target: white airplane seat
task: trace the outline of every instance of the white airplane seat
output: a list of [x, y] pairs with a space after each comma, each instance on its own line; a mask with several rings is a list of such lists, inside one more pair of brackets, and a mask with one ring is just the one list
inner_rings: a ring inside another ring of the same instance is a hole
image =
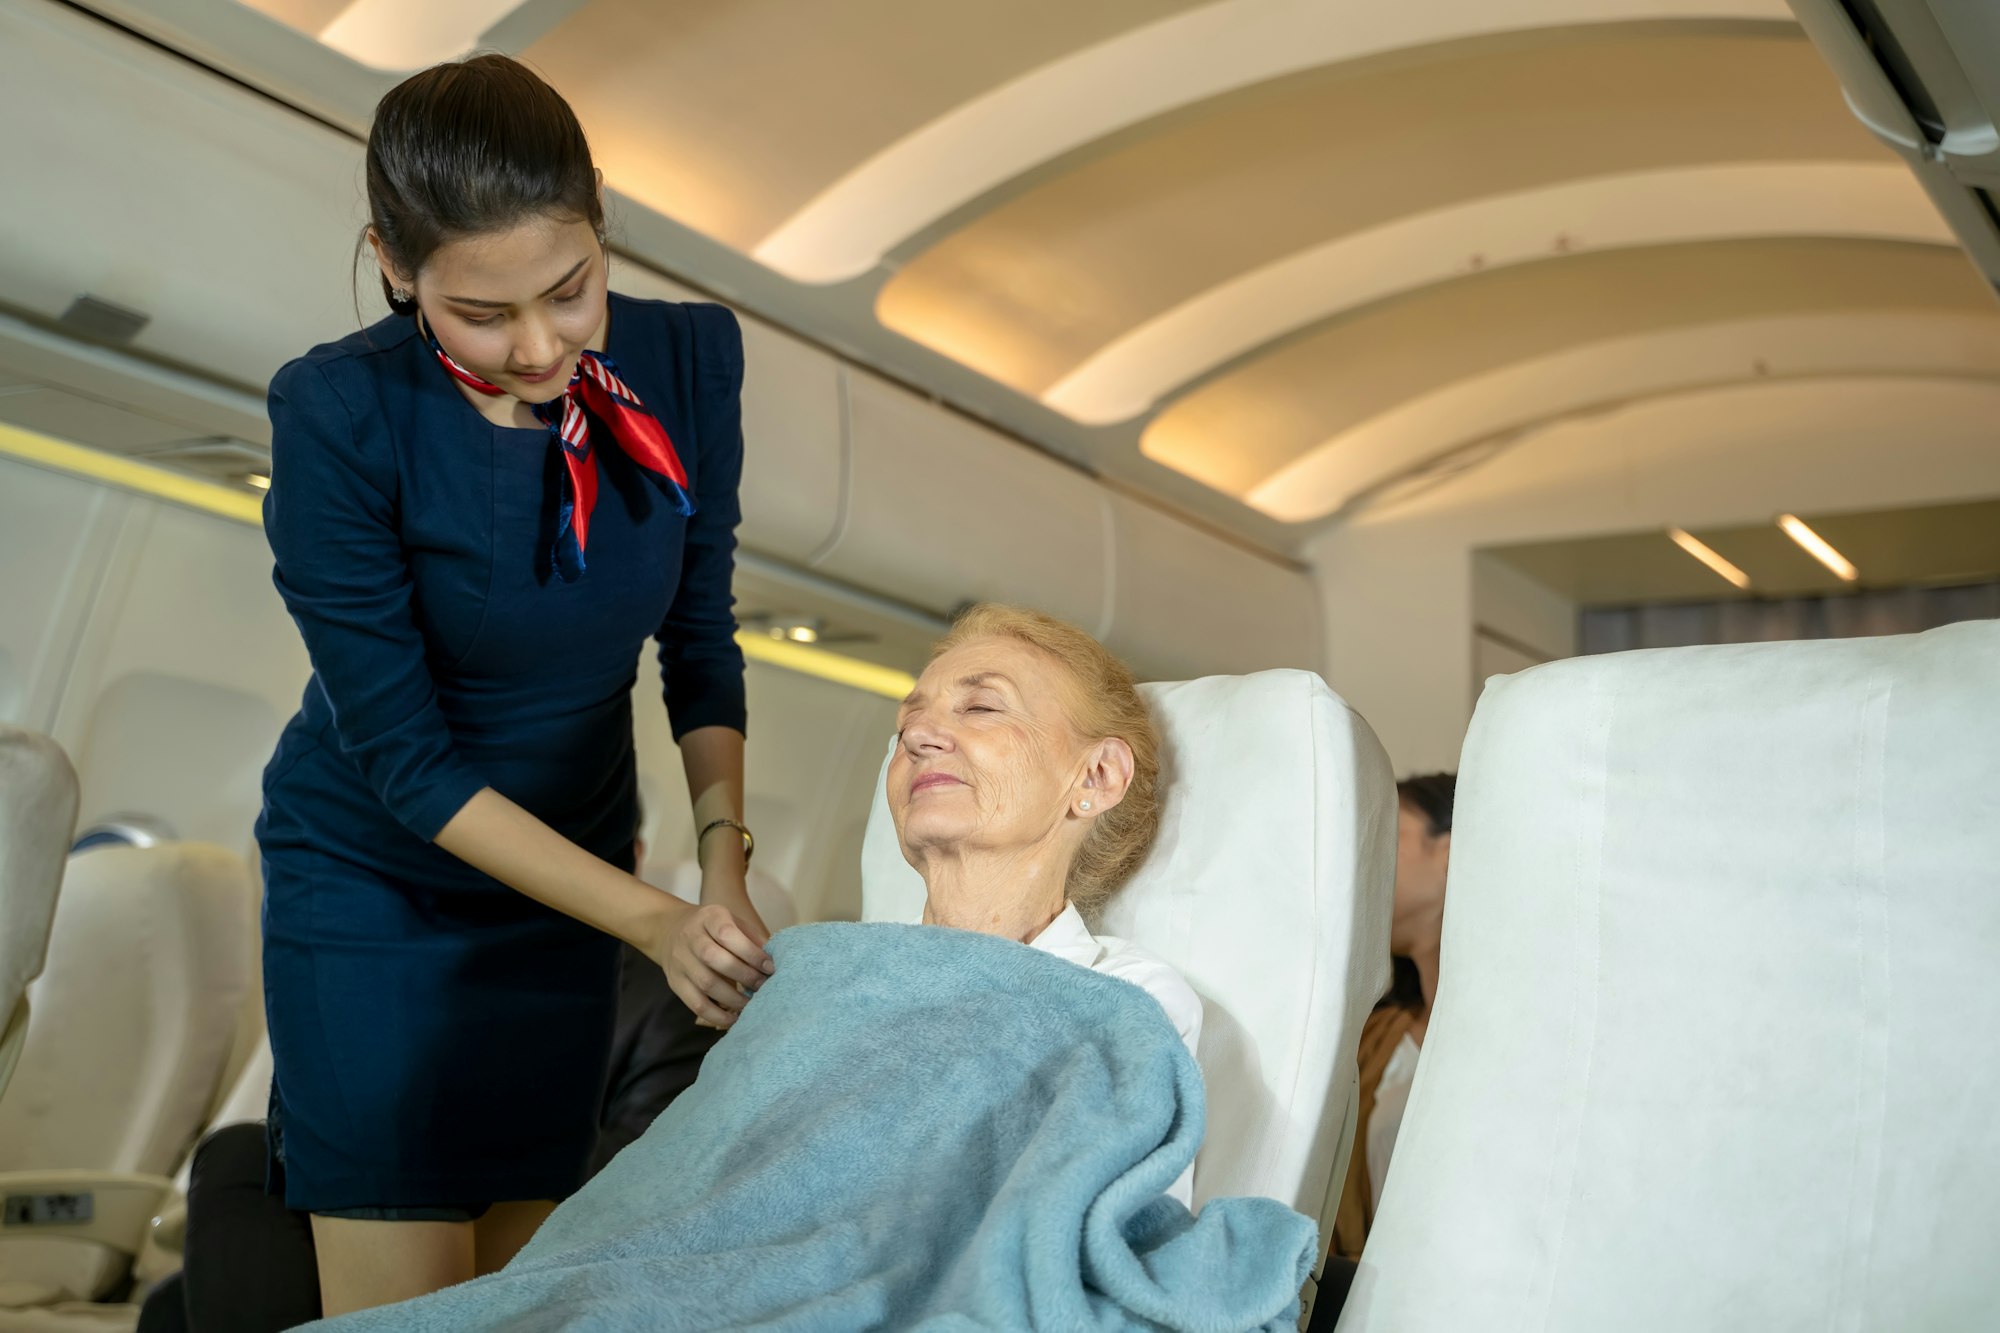
[[[1163, 739], [1163, 819], [1148, 860], [1107, 906], [1100, 929], [1150, 950], [1176, 967], [1204, 1001], [1199, 1057], [1207, 1096], [1207, 1133], [1193, 1176], [1197, 1204], [1219, 1196], [1260, 1195], [1276, 1198], [1320, 1221], [1324, 1254], [1353, 1138], [1358, 1089], [1356, 1054], [1361, 1024], [1389, 983], [1388, 933], [1394, 874], [1396, 795], [1390, 765], [1371, 729], [1314, 674], [1276, 669], [1251, 675], [1142, 686]], [[901, 852], [880, 780], [863, 850], [863, 919], [913, 921], [922, 915], [924, 886]]]
[[42, 972], [66, 857], [75, 828], [79, 796], [77, 776], [60, 747], [46, 737], [0, 723], [0, 1093], [3, 1097], [28, 1035], [30, 983]]
[[0, 1333], [55, 1326], [50, 1320], [72, 1316], [91, 1324], [132, 1320], [132, 1307], [95, 1305], [121, 1281], [207, 1116], [230, 1055], [250, 974], [252, 935], [244, 905], [252, 890], [244, 862], [224, 849], [192, 842], [149, 847], [108, 847], [81, 854], [71, 861], [50, 940], [47, 968], [30, 989], [35, 1015], [9, 1097], [0, 1103], [0, 1195], [6, 1199], [5, 1227], [0, 1227]]
[[2000, 622], [1975, 622], [1905, 637], [1663, 650], [1562, 661], [1491, 682], [1477, 707], [1460, 772], [1439, 998], [1378, 1216], [1339, 1325], [1340, 1333], [1453, 1333], [1480, 1327], [1548, 1333], [1780, 1333], [1838, 1328], [1853, 1333], [1990, 1328], [2000, 1307], [2000, 1116], [2000, 665]]

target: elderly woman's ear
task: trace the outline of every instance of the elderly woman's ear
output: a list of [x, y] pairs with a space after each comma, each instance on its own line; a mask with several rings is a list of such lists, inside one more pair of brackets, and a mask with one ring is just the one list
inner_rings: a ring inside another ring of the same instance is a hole
[[1072, 794], [1072, 811], [1080, 817], [1090, 817], [1101, 814], [1115, 806], [1122, 800], [1131, 783], [1134, 771], [1134, 755], [1128, 743], [1120, 738], [1107, 738], [1093, 743], [1086, 752], [1084, 769]]

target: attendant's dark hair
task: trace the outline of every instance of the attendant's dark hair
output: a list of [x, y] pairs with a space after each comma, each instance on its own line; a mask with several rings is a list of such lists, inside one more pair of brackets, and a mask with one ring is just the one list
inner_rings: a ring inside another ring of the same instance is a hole
[[1413, 776], [1398, 782], [1397, 787], [1400, 800], [1426, 819], [1430, 836], [1439, 837], [1452, 832], [1455, 791], [1455, 774], [1441, 772]]
[[[366, 183], [371, 227], [395, 270], [414, 276], [442, 244], [457, 238], [502, 230], [537, 217], [588, 221], [602, 242], [606, 232], [594, 165], [587, 139], [572, 109], [554, 89], [526, 66], [502, 55], [485, 54], [428, 68], [397, 84], [378, 104], [366, 148]], [[381, 284], [392, 311], [414, 315], [415, 301], [398, 301], [386, 275]]]

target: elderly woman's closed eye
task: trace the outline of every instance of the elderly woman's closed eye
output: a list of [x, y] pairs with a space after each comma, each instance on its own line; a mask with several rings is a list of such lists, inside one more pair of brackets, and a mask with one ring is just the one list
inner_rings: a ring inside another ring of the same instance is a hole
[[[888, 800], [905, 856], [927, 884], [926, 923], [1003, 936], [1141, 986], [1159, 1002], [1192, 1052], [1198, 1046], [1200, 1001], [1171, 966], [1124, 940], [1094, 935], [1086, 924], [1142, 862], [1158, 827], [1159, 738], [1129, 670], [1085, 632], [1036, 612], [982, 604], [959, 617], [899, 712], [899, 740], [887, 771]], [[1190, 1181], [1185, 1176], [1173, 1192], [1187, 1201]]]

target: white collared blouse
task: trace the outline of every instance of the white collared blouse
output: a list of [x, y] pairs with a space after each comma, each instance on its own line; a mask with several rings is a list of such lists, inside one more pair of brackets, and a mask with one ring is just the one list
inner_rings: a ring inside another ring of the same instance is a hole
[[[1193, 990], [1172, 966], [1139, 946], [1118, 937], [1093, 935], [1074, 904], [1066, 904], [1063, 912], [1031, 941], [1029, 946], [1098, 972], [1115, 976], [1143, 989], [1159, 1003], [1191, 1054], [1197, 1056], [1202, 1019], [1202, 1004]], [[1169, 1193], [1183, 1204], [1192, 1207], [1192, 1166], [1170, 1188]]]

